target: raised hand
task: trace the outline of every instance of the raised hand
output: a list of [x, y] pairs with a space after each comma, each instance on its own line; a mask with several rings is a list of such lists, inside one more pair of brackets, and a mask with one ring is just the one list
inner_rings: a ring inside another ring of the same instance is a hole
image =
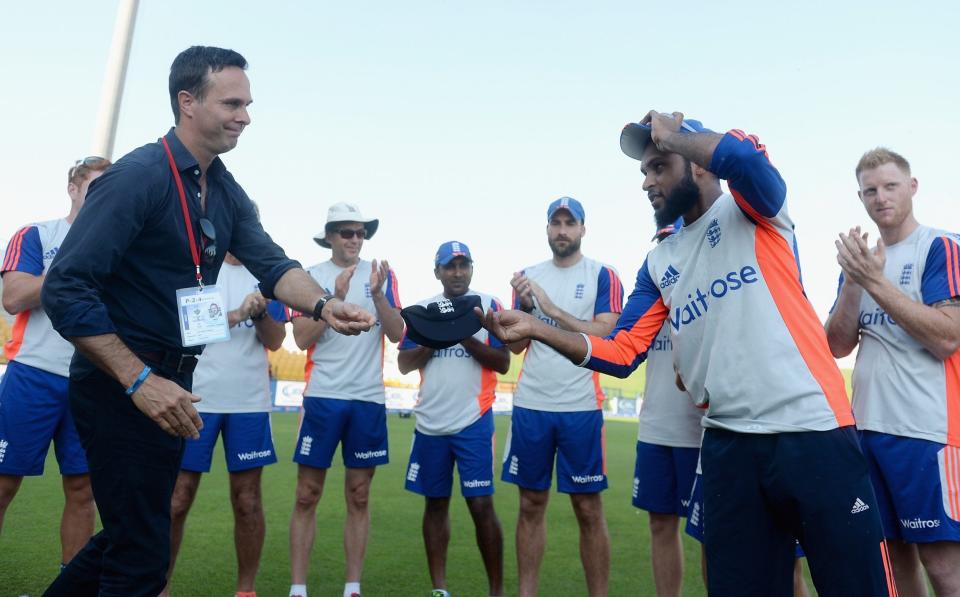
[[522, 308], [528, 311], [534, 308], [533, 294], [531, 287], [531, 280], [521, 273], [517, 272], [513, 276], [510, 282], [515, 292], [519, 298], [520, 304]]
[[666, 151], [662, 144], [666, 138], [675, 133], [679, 132], [683, 119], [683, 114], [680, 112], [674, 112], [668, 115], [654, 110], [651, 110], [639, 123], [651, 126], [651, 139], [660, 151]]
[[371, 271], [369, 282], [371, 296], [377, 297], [383, 294], [383, 287], [389, 275], [389, 263], [385, 260], [381, 260], [378, 266], [378, 260], [372, 260]]
[[343, 270], [335, 279], [334, 296], [342, 301], [345, 300], [350, 285], [350, 281], [356, 269], [356, 264]]

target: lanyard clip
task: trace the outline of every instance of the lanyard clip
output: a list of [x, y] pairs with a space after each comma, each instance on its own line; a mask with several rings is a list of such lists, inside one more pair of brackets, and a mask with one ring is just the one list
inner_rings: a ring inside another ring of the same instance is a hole
[[204, 287], [202, 275], [200, 271], [200, 266], [196, 264], [196, 276], [200, 291], [202, 292]]

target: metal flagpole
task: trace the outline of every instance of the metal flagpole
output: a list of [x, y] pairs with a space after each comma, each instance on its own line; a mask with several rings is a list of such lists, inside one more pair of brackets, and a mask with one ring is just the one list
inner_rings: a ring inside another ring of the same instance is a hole
[[92, 154], [112, 159], [121, 100], [131, 45], [139, 0], [120, 0], [110, 53], [108, 57], [106, 73], [95, 133], [93, 150]]

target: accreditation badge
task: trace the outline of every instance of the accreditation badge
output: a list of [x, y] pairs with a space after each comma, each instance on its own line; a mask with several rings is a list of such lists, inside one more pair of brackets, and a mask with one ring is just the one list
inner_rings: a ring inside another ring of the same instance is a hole
[[182, 345], [186, 347], [228, 341], [230, 337], [225, 301], [216, 286], [204, 286], [176, 290]]

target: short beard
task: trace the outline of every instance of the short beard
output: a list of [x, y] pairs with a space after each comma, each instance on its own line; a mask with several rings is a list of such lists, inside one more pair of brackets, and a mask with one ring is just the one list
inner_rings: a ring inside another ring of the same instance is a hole
[[684, 176], [664, 200], [662, 208], [654, 212], [655, 220], [658, 228], [663, 228], [673, 223], [680, 217], [687, 213], [696, 205], [700, 198], [700, 190], [693, 179], [691, 164], [687, 162]]
[[555, 257], [560, 258], [566, 258], [578, 252], [581, 246], [581, 240], [579, 239], [574, 241], [570, 241], [565, 249], [561, 249], [550, 239], [548, 243]]

